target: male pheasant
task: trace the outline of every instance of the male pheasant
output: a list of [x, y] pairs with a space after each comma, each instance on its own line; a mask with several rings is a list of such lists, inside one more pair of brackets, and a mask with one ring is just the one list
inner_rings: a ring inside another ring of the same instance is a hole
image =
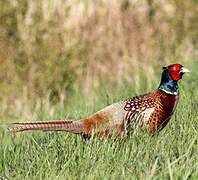
[[160, 130], [166, 126], [171, 117], [175, 110], [178, 103], [179, 97], [179, 90], [177, 82], [181, 79], [184, 73], [191, 72], [178, 63], [163, 67], [163, 71], [160, 84], [157, 90], [143, 95], [137, 96], [118, 102], [106, 107], [92, 115], [84, 119], [81, 119], [77, 121], [73, 120], [65, 120], [29, 122], [14, 123], [12, 128], [9, 129], [14, 132], [27, 131], [33, 131], [37, 130], [46, 131], [62, 131], [69, 132], [82, 135], [85, 137], [90, 137], [93, 133], [99, 136], [106, 137], [124, 138], [127, 134], [127, 130], [129, 126], [138, 126], [149, 131], [149, 132], [154, 133]]

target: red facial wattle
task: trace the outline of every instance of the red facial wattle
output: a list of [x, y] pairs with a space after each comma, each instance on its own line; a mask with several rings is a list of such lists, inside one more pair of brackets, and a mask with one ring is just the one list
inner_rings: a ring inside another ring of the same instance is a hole
[[169, 71], [169, 72], [171, 76], [174, 81], [177, 81], [182, 78], [182, 74], [180, 72], [176, 71]]
[[183, 74], [182, 75], [181, 70], [183, 66], [179, 64], [175, 64], [173, 65], [168, 67], [167, 69], [169, 73], [174, 81], [179, 81], [177, 80], [181, 79]]

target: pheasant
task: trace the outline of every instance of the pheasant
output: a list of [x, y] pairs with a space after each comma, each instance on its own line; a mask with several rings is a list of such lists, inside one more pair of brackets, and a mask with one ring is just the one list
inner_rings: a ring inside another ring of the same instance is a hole
[[179, 93], [178, 80], [180, 80], [185, 73], [189, 73], [190, 71], [179, 64], [173, 64], [162, 68], [163, 70], [161, 80], [159, 87], [155, 90], [146, 94], [138, 96], [133, 97], [113, 104], [108, 106], [92, 115], [86, 118], [78, 120], [62, 120], [48, 121], [28, 122], [12, 123], [13, 127], [9, 128], [12, 132], [33, 131], [63, 131], [82, 135], [84, 137], [90, 137], [94, 134], [101, 137], [107, 137], [124, 138], [127, 134], [127, 130], [131, 127], [137, 126], [144, 129], [152, 134], [162, 129], [166, 126], [174, 112], [178, 103], [179, 97]]

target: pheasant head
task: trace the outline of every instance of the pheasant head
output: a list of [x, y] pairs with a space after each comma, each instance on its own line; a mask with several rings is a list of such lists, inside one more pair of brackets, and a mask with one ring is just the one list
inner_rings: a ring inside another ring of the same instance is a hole
[[163, 71], [161, 81], [159, 88], [160, 89], [163, 91], [164, 91], [169, 94], [178, 95], [179, 91], [178, 84], [177, 86], [177, 81], [180, 80], [185, 73], [189, 73], [190, 71], [182, 66], [181, 64], [173, 64], [165, 67], [163, 67]]

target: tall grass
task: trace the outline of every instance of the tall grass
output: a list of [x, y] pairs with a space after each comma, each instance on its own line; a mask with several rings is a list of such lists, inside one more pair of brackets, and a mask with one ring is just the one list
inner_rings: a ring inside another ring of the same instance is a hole
[[[77, 0], [70, 1], [28, 0], [9, 0], [0, 2], [0, 115], [0, 138], [1, 142], [0, 149], [0, 176], [4, 176], [10, 179], [156, 179], [198, 179], [197, 138], [197, 113], [198, 109], [197, 72], [197, 21], [198, 17], [197, 8], [197, 1], [192, 0], [186, 1], [173, 0], [161, 1], [144, 0], [140, 1], [125, 0], [121, 1], [115, 0], [109, 1], [101, 0], [91, 1], [87, 0], [83, 1]], [[2, 127], [3, 123], [20, 120], [20, 121], [41, 119], [82, 118], [87, 116], [105, 106], [124, 98], [142, 93], [156, 88], [159, 82], [161, 65], [176, 62], [191, 66], [192, 74], [181, 81], [181, 97], [179, 106], [175, 115], [167, 127], [159, 135], [152, 137], [139, 130], [132, 131], [127, 139], [122, 141], [102, 140], [94, 138], [85, 143], [80, 137], [65, 133], [41, 133], [21, 134], [13, 137]]]
[[[180, 83], [180, 100], [179, 105], [175, 114], [165, 129], [157, 135], [152, 137], [139, 129], [131, 130], [129, 136], [125, 139], [121, 141], [103, 140], [94, 137], [89, 141], [85, 141], [78, 136], [62, 132], [47, 133], [47, 132], [24, 133], [13, 136], [5, 130], [1, 129], [0, 134], [1, 143], [0, 150], [0, 175], [13, 179], [198, 179], [198, 134], [197, 130], [198, 110], [198, 99], [197, 80], [198, 76], [197, 69], [197, 64], [191, 68], [192, 74], [184, 77]], [[124, 98], [137, 94], [136, 88], [129, 84], [118, 91], [100, 90], [95, 97], [92, 105], [87, 105], [87, 100], [77, 94], [72, 100], [72, 103], [66, 105], [61, 109], [56, 109], [52, 115], [47, 112], [37, 112], [34, 117], [36, 119], [42, 119], [63, 118], [67, 117], [79, 119], [87, 116], [106, 105]], [[143, 82], [141, 82], [138, 91], [143, 92], [151, 89]], [[152, 86], [153, 90], [158, 82], [157, 77]]]

